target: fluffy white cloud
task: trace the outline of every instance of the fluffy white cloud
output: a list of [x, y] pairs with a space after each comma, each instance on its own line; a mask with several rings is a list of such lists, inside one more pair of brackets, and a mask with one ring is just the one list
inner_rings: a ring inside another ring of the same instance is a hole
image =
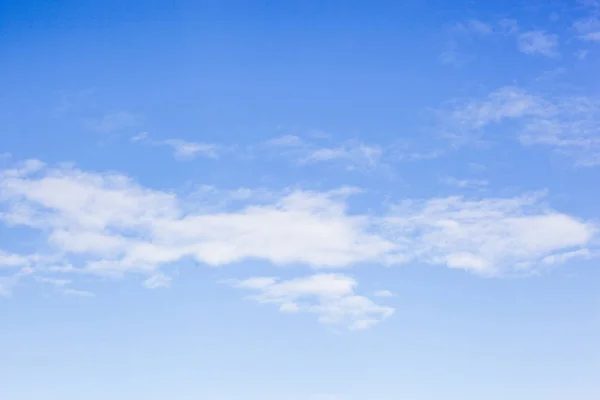
[[100, 274], [119, 275], [126, 271], [136, 271], [150, 275], [161, 266], [188, 256], [208, 265], [222, 265], [249, 258], [262, 259], [278, 264], [302, 263], [317, 267], [343, 267], [359, 262], [377, 260], [393, 248], [393, 244], [369, 231], [370, 220], [364, 216], [348, 215], [344, 200], [347, 190], [322, 193], [303, 191], [291, 192], [268, 204], [245, 206], [229, 212], [219, 211], [208, 213], [185, 212], [181, 200], [174, 195], [141, 187], [123, 175], [86, 173], [72, 168], [49, 168], [33, 173], [3, 174], [0, 180], [0, 199], [6, 206], [1, 218], [7, 223], [25, 225], [38, 229], [46, 235], [49, 243], [56, 251], [67, 256], [84, 256], [87, 260], [84, 270]]
[[[6, 252], [0, 253], [0, 265], [21, 268], [32, 268], [44, 274], [84, 273], [118, 277], [126, 273], [139, 273], [148, 288], [169, 286], [168, 265], [187, 258], [209, 265], [218, 266], [254, 259], [280, 265], [295, 264], [318, 268], [341, 268], [364, 262], [390, 264], [413, 261], [445, 265], [488, 275], [534, 270], [537, 266], [568, 260], [567, 252], [586, 251], [595, 229], [592, 225], [547, 208], [538, 195], [513, 198], [468, 200], [456, 197], [402, 203], [382, 215], [357, 214], [350, 211], [346, 199], [355, 190], [345, 189], [323, 192], [297, 190], [255, 198], [253, 191], [247, 189], [213, 194], [214, 189], [201, 190], [189, 196], [145, 188], [123, 175], [115, 173], [90, 173], [66, 166], [54, 168], [44, 166], [41, 162], [31, 161], [0, 173], [0, 220], [9, 226], [26, 225], [46, 240], [45, 254], [20, 255]], [[213, 207], [196, 204], [226, 195], [232, 198], [231, 202], [220, 201]], [[349, 302], [363, 301], [353, 298], [335, 303], [340, 307]]]
[[394, 308], [378, 305], [366, 297], [355, 294], [357, 282], [350, 277], [339, 274], [318, 274], [310, 276], [282, 281], [274, 278], [252, 278], [245, 280], [231, 282], [235, 287], [260, 292], [250, 298], [261, 303], [278, 305], [280, 311], [285, 313], [306, 312], [317, 314], [319, 322], [330, 325], [345, 325], [352, 330], [366, 329], [388, 318], [394, 313]]

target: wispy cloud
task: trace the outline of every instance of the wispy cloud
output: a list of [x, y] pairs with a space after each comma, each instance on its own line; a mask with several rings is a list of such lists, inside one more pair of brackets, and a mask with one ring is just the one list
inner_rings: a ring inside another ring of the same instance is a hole
[[91, 292], [82, 290], [72, 289], [66, 289], [62, 291], [63, 294], [68, 295], [84, 297], [95, 297], [95, 294]]
[[469, 143], [484, 135], [489, 127], [511, 121], [517, 123], [517, 138], [525, 145], [544, 145], [575, 159], [577, 164], [583, 166], [591, 166], [600, 164], [600, 99], [591, 97], [572, 95], [561, 96], [553, 95], [533, 94], [522, 88], [509, 86], [494, 91], [485, 97], [453, 105], [450, 109], [441, 112], [443, 134], [457, 145]]
[[552, 255], [543, 258], [542, 262], [546, 264], [561, 264], [566, 262], [572, 259], [577, 258], [589, 259], [597, 255], [592, 253], [589, 249], [585, 248], [584, 249], [580, 249], [560, 254]]
[[379, 165], [382, 154], [382, 149], [378, 146], [370, 146], [360, 143], [355, 143], [351, 142], [338, 147], [326, 148], [320, 148], [313, 151], [305, 158], [301, 161], [306, 163], [327, 162], [339, 161], [345, 163], [347, 169], [370, 169]]
[[23, 266], [29, 265], [29, 258], [18, 254], [10, 253], [0, 250], [0, 268], [18, 267]]
[[496, 37], [503, 37], [516, 39], [518, 49], [525, 54], [530, 55], [541, 55], [549, 57], [555, 57], [559, 55], [558, 47], [559, 45], [559, 39], [558, 35], [539, 30], [526, 31], [522, 31], [517, 21], [513, 19], [506, 18], [489, 23], [477, 20], [472, 20], [456, 23], [447, 28], [447, 37], [446, 48], [439, 58], [442, 63], [458, 66], [462, 65], [468, 62], [470, 58], [460, 51], [460, 47], [464, 44], [474, 40], [493, 36]]
[[26, 277], [31, 275], [34, 271], [31, 267], [22, 267], [19, 271], [7, 276], [0, 276], [0, 297], [10, 297], [15, 286], [17, 286], [22, 279]]
[[59, 287], [63, 287], [68, 285], [73, 281], [66, 279], [62, 279], [54, 278], [39, 276], [35, 276], [34, 279], [39, 282], [48, 284]]
[[459, 179], [452, 177], [447, 177], [442, 179], [442, 183], [447, 185], [456, 187], [461, 188], [479, 188], [487, 186], [490, 183], [486, 180], [476, 179]]
[[172, 148], [174, 157], [179, 160], [190, 160], [200, 156], [208, 158], [216, 159], [219, 157], [218, 152], [218, 146], [214, 144], [201, 143], [195, 142], [190, 142], [179, 139], [155, 140], [151, 138], [145, 131], [131, 138], [132, 142], [142, 143], [153, 146], [166, 146]]
[[547, 32], [538, 30], [539, 31], [531, 31], [522, 33], [518, 37], [518, 46], [520, 51], [526, 54], [532, 55], [539, 54], [548, 57], [554, 57], [558, 56], [558, 35], [554, 34], [548, 34]]
[[442, 64], [447, 64], [457, 66], [465, 64], [468, 60], [459, 50], [461, 43], [469, 40], [474, 37], [483, 37], [494, 33], [494, 29], [490, 24], [477, 20], [470, 20], [463, 22], [459, 22], [452, 24], [446, 28], [447, 39], [444, 51], [440, 54], [439, 59]]
[[260, 303], [277, 305], [280, 311], [286, 313], [308, 312], [316, 314], [321, 323], [329, 325], [344, 325], [353, 330], [360, 330], [369, 328], [393, 315], [394, 309], [390, 307], [378, 305], [368, 298], [355, 293], [357, 282], [349, 276], [338, 274], [318, 274], [284, 281], [274, 278], [252, 278], [245, 280], [231, 282], [233, 286], [242, 289], [257, 291], [260, 293], [249, 298]]
[[266, 144], [270, 146], [283, 147], [303, 147], [305, 144], [303, 140], [299, 137], [295, 135], [285, 135], [280, 137], [279, 137], [268, 140]]
[[600, 19], [596, 17], [589, 18], [576, 21], [573, 26], [577, 32], [580, 39], [587, 41], [600, 41]]
[[[88, 297], [93, 297], [96, 295], [94, 293], [87, 291], [74, 289], [69, 287], [73, 282], [71, 279], [62, 279], [44, 276], [33, 276], [34, 280], [38, 282], [48, 284], [53, 286], [59, 289], [61, 294], [68, 295]], [[46, 269], [46, 274], [50, 270]]]
[[150, 289], [165, 288], [169, 287], [171, 283], [171, 278], [161, 273], [156, 273], [146, 279], [143, 283], [144, 286]]
[[550, 210], [541, 201], [540, 193], [514, 198], [493, 198], [478, 200], [466, 200], [461, 197], [450, 197], [417, 202], [406, 201], [398, 206], [386, 220], [388, 229], [405, 245], [397, 254], [405, 262], [415, 259], [436, 264], [444, 264], [451, 268], [463, 269], [485, 275], [529, 272], [546, 257], [554, 255], [558, 259], [565, 254], [589, 244], [596, 231], [596, 226]]
[[591, 13], [587, 17], [577, 20], [572, 24], [578, 38], [584, 41], [600, 42], [600, 4], [597, 2], [586, 2], [582, 5], [587, 6]]
[[108, 113], [101, 118], [96, 120], [90, 120], [88, 123], [91, 129], [101, 133], [111, 133], [140, 126], [143, 120], [141, 115], [132, 113], [127, 111], [120, 111], [118, 112]]
[[382, 160], [384, 154], [383, 149], [379, 146], [366, 144], [357, 140], [346, 140], [341, 143], [326, 145], [320, 142], [311, 142], [294, 135], [287, 135], [272, 139], [266, 142], [268, 147], [275, 148], [283, 154], [294, 158], [297, 164], [333, 163], [342, 166], [348, 170], [355, 170], [366, 171], [385, 166], [385, 164]]
[[90, 88], [82, 90], [76, 91], [67, 91], [60, 94], [59, 102], [55, 109], [56, 113], [62, 113], [67, 112], [78, 106], [85, 101], [83, 101], [95, 91]]
[[439, 111], [440, 125], [439, 130], [443, 136], [452, 141], [455, 147], [478, 140], [484, 129], [494, 124], [498, 124], [508, 120], [532, 116], [546, 117], [551, 116], [554, 112], [552, 105], [539, 96], [532, 95], [522, 88], [514, 86], [508, 86], [495, 90], [484, 97], [465, 101], [455, 102], [447, 108]]

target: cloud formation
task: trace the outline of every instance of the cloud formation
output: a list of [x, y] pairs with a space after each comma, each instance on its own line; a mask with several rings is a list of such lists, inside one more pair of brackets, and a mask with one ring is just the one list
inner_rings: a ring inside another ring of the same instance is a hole
[[321, 323], [329, 325], [344, 325], [353, 330], [359, 330], [366, 329], [390, 317], [395, 312], [392, 307], [378, 305], [368, 298], [354, 293], [358, 283], [349, 276], [338, 274], [318, 274], [284, 281], [274, 278], [252, 278], [244, 280], [231, 282], [235, 288], [257, 291], [260, 293], [249, 298], [260, 303], [278, 305], [280, 312], [289, 313], [307, 312], [316, 314]]
[[118, 112], [108, 113], [101, 118], [96, 120], [90, 121], [89, 125], [91, 129], [101, 133], [111, 133], [129, 128], [133, 128], [141, 125], [143, 119], [141, 115], [136, 114], [126, 111], [120, 111]]
[[[158, 267], [188, 256], [208, 265], [223, 265], [250, 258], [261, 259], [276, 264], [303, 264], [316, 268], [339, 268], [362, 262], [383, 261], [392, 256], [413, 257], [420, 255], [432, 260], [430, 251], [412, 249], [416, 243], [430, 244], [431, 230], [439, 229], [452, 237], [464, 239], [459, 227], [479, 229], [495, 226], [491, 239], [503, 236], [517, 241], [531, 229], [535, 233], [542, 225], [549, 236], [571, 230], [572, 234], [567, 239], [544, 242], [548, 251], [576, 245], [585, 245], [591, 236], [591, 227], [566, 215], [554, 212], [542, 205], [540, 195], [503, 199], [464, 200], [461, 196], [420, 201], [403, 201], [384, 215], [378, 216], [350, 213], [345, 199], [355, 191], [343, 188], [326, 192], [293, 190], [265, 203], [253, 204], [249, 194], [244, 205], [234, 209], [205, 212], [186, 209], [185, 200], [176, 194], [143, 187], [124, 175], [113, 173], [90, 173], [69, 167], [48, 167], [39, 162], [31, 161], [14, 169], [6, 170], [0, 175], [0, 197], [3, 207], [0, 219], [10, 225], [23, 225], [36, 229], [47, 238], [48, 244], [60, 254], [87, 255], [90, 259], [83, 268], [91, 272], [118, 272], [133, 271], [154, 273]], [[17, 255], [4, 252], [1, 259], [4, 264], [32, 265], [30, 259], [42, 264], [43, 257], [39, 255]], [[520, 231], [510, 229], [496, 230], [513, 224], [524, 226]], [[54, 254], [45, 256], [55, 264]], [[483, 239], [486, 235], [473, 235]], [[532, 253], [522, 252], [525, 257]]]
[[442, 180], [442, 184], [443, 183], [447, 185], [465, 189], [468, 188], [482, 188], [488, 186], [489, 182], [487, 180], [479, 179], [459, 179], [452, 177], [447, 177]]
[[596, 1], [581, 1], [582, 5], [586, 6], [590, 13], [584, 18], [577, 20], [573, 23], [573, 27], [579, 39], [584, 41], [593, 42], [600, 42], [600, 4]]
[[191, 160], [199, 156], [215, 159], [219, 158], [218, 150], [218, 146], [214, 144], [191, 142], [180, 139], [154, 140], [145, 132], [143, 132], [131, 138], [131, 141], [135, 143], [141, 143], [153, 146], [166, 146], [172, 148], [175, 159], [183, 161]]
[[368, 145], [356, 140], [348, 140], [339, 144], [331, 145], [324, 145], [320, 143], [309, 142], [295, 135], [287, 135], [272, 139], [266, 142], [266, 145], [271, 148], [277, 149], [286, 155], [293, 157], [297, 163], [302, 165], [320, 163], [333, 163], [341, 166], [348, 170], [360, 170], [362, 171], [371, 170], [384, 165], [382, 158], [384, 154], [382, 148], [376, 145]]
[[[27, 227], [46, 243], [34, 255], [0, 251], [0, 268], [12, 272], [0, 282], [2, 293], [7, 296], [22, 278], [39, 275], [39, 282], [62, 287], [65, 294], [82, 294], [69, 287], [65, 275], [73, 282], [82, 274], [118, 278], [130, 273], [139, 276], [147, 288], [169, 287], [169, 265], [188, 258], [205, 265], [222, 266], [252, 259], [276, 265], [295, 265], [318, 269], [347, 268], [360, 263], [392, 265], [409, 263], [441, 265], [487, 276], [528, 273], [577, 257], [589, 257], [596, 227], [592, 224], [552, 210], [544, 202], [541, 193], [510, 198], [490, 198], [468, 199], [457, 197], [401, 201], [378, 216], [349, 209], [347, 198], [357, 190], [346, 188], [321, 192], [296, 189], [267, 195], [249, 189], [219, 192], [219, 202], [212, 204], [212, 189], [185, 195], [144, 187], [123, 174], [87, 172], [68, 166], [48, 166], [32, 159], [0, 172], [0, 221], [8, 227]], [[258, 300], [278, 304], [283, 311], [305, 311], [317, 314], [323, 322], [346, 323], [354, 329], [369, 326], [390, 316], [390, 310], [354, 293], [355, 281], [342, 275], [318, 274], [314, 277], [290, 281], [266, 280], [238, 282], [237, 286], [261, 291]], [[232, 200], [223, 202], [222, 196], [230, 196]], [[332, 286], [325, 288], [319, 286], [324, 282]]]
[[72, 254], [84, 255], [90, 258], [84, 268], [89, 272], [118, 274], [126, 271], [153, 272], [160, 266], [188, 256], [208, 265], [220, 265], [237, 262], [249, 258], [262, 259], [275, 264], [300, 263], [315, 267], [344, 267], [354, 263], [378, 259], [394, 245], [369, 231], [370, 220], [365, 216], [348, 214], [343, 199], [352, 191], [342, 190], [328, 192], [292, 191], [269, 204], [247, 205], [231, 212], [217, 211], [210, 213], [185, 213], [183, 201], [174, 194], [145, 188], [123, 175], [111, 173], [101, 174], [89, 173], [69, 168], [49, 168], [41, 166], [38, 172], [29, 171], [26, 167], [5, 172], [0, 180], [1, 200], [6, 208], [0, 217], [6, 224], [30, 226], [46, 235], [48, 242], [55, 250], [67, 255]]
[[591, 241], [597, 229], [594, 225], [551, 210], [542, 202], [543, 194], [539, 193], [512, 198], [491, 198], [473, 201], [458, 196], [421, 201], [406, 201], [397, 206], [385, 220], [390, 238], [403, 247], [396, 249], [396, 256], [403, 262], [414, 260], [466, 270], [486, 276], [528, 273], [534, 271], [547, 256], [555, 256], [556, 261], [575, 250], [583, 250]]
[[548, 34], [546, 31], [532, 31], [521, 33], [518, 37], [517, 43], [520, 51], [526, 54], [531, 55], [539, 54], [548, 57], [554, 57], [558, 56], [558, 35], [554, 34]]
[[579, 166], [592, 166], [600, 164], [600, 100], [594, 97], [575, 95], [554, 95], [534, 94], [520, 87], [514, 86], [506, 86], [491, 92], [485, 97], [455, 104], [451, 108], [440, 113], [442, 126], [445, 136], [453, 140], [456, 145], [463, 145], [484, 136], [488, 128], [508, 122], [518, 123], [516, 128], [510, 129], [517, 132], [517, 138], [525, 145], [544, 145], [558, 152], [573, 158]]
[[463, 55], [460, 51], [461, 45], [479, 39], [493, 37], [500, 37], [511, 38], [516, 41], [517, 47], [520, 52], [529, 55], [540, 55], [548, 57], [555, 57], [559, 55], [559, 36], [542, 30], [523, 31], [516, 20], [505, 18], [491, 22], [485, 22], [473, 19], [467, 21], [454, 23], [447, 28], [447, 35], [446, 48], [439, 57], [440, 63], [458, 66], [463, 65], [469, 61], [469, 57]]

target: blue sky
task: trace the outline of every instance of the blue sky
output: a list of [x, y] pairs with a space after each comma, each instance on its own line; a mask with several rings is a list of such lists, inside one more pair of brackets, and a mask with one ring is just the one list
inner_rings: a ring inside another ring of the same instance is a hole
[[600, 396], [599, 206], [600, 186], [600, 3], [595, 1], [409, 2], [376, 1], [203, 2], [181, 1], [0, 1], [0, 77], [0, 398], [10, 400], [57, 399], [291, 400], [596, 399]]

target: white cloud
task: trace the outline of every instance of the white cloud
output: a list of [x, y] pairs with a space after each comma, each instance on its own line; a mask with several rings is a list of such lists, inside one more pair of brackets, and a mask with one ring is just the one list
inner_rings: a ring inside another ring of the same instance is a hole
[[378, 305], [366, 297], [355, 294], [357, 284], [355, 280], [350, 277], [339, 274], [318, 274], [310, 276], [282, 281], [274, 278], [252, 278], [245, 280], [232, 282], [236, 288], [258, 291], [260, 293], [250, 298], [260, 303], [279, 305], [280, 312], [307, 312], [316, 314], [321, 323], [331, 325], [345, 325], [352, 330], [366, 329], [390, 317], [394, 312], [394, 308]]
[[522, 33], [518, 37], [518, 46], [520, 51], [526, 54], [531, 55], [539, 54], [548, 57], [554, 57], [558, 56], [558, 35], [554, 34], [548, 34], [546, 31], [531, 31]]
[[89, 257], [85, 268], [91, 272], [115, 275], [128, 270], [151, 274], [159, 265], [174, 262], [184, 257], [191, 257], [200, 262], [212, 265], [228, 264], [250, 258], [262, 259], [277, 264], [303, 263], [316, 267], [343, 267], [354, 263], [378, 259], [381, 255], [392, 248], [393, 244], [369, 232], [370, 221], [367, 217], [348, 215], [344, 199], [349, 190], [321, 193], [305, 191], [293, 191], [268, 204], [250, 205], [228, 212], [219, 211], [208, 214], [183, 211], [182, 200], [173, 194], [147, 189], [118, 174], [94, 174], [68, 168], [48, 169], [29, 176], [3, 176], [0, 182], [2, 199], [7, 207], [2, 216], [4, 221], [30, 226], [47, 234], [48, 243], [60, 254]]
[[[407, 202], [400, 204], [386, 220], [389, 234], [396, 237], [395, 242], [403, 244], [403, 248], [397, 250], [396, 257], [405, 262], [415, 260], [437, 264], [444, 264], [451, 268], [465, 269], [483, 275], [496, 275], [528, 272], [548, 256], [556, 256], [558, 261], [566, 253], [584, 248], [589, 244], [596, 231], [595, 226], [551, 210], [541, 202], [541, 194], [511, 198], [494, 198], [475, 201], [469, 201], [459, 197], [440, 198], [421, 202]], [[518, 266], [529, 265], [528, 271], [523, 271]]]
[[[1, 253], [5, 264], [27, 267], [53, 278], [53, 274], [94, 274], [117, 278], [127, 273], [141, 274], [147, 287], [168, 286], [168, 265], [187, 258], [208, 265], [218, 266], [254, 259], [278, 265], [303, 265], [314, 268], [342, 268], [365, 262], [387, 264], [405, 263], [410, 261], [439, 264], [487, 275], [515, 272], [515, 265], [528, 265], [527, 270], [535, 270], [545, 257], [554, 256], [559, 260], [564, 253], [587, 248], [595, 231], [592, 225], [544, 207], [540, 196], [471, 200], [455, 197], [403, 203], [380, 216], [350, 213], [346, 197], [355, 191], [347, 188], [328, 192], [295, 190], [264, 198], [257, 202], [250, 192], [224, 207], [192, 207], [189, 202], [202, 200], [202, 192], [196, 193], [192, 198], [143, 187], [125, 176], [114, 173], [89, 173], [70, 167], [44, 167], [42, 163], [27, 163], [39, 168], [16, 168], [0, 173], [0, 220], [9, 226], [22, 225], [30, 227], [46, 240], [47, 254], [16, 256], [10, 253]], [[339, 308], [350, 302], [364, 301], [353, 298], [336, 303]], [[257, 281], [258, 289], [265, 285], [265, 281]], [[293, 305], [287, 305], [286, 311], [294, 311]]]
[[[29, 268], [39, 265], [46, 265], [56, 260], [56, 256], [52, 256], [33, 253], [24, 255], [20, 254], [7, 252], [0, 249], [0, 270], [5, 269], [14, 269], [19, 268], [23, 270]], [[7, 221], [11, 219], [9, 217], [0, 212], [0, 222], [6, 217]]]
[[146, 132], [143, 132], [131, 138], [132, 142], [136, 142], [143, 143], [154, 146], [165, 146], [169, 147], [173, 150], [173, 154], [176, 159], [184, 161], [193, 159], [199, 156], [215, 159], [219, 158], [218, 150], [218, 146], [214, 144], [190, 142], [180, 139], [152, 140]]
[[133, 128], [141, 125], [143, 119], [142, 116], [126, 111], [116, 112], [107, 114], [98, 120], [92, 121], [89, 124], [92, 129], [101, 133], [110, 133], [129, 128]]
[[0, 268], [25, 266], [29, 264], [29, 260], [28, 258], [18, 254], [8, 253], [0, 249]]

